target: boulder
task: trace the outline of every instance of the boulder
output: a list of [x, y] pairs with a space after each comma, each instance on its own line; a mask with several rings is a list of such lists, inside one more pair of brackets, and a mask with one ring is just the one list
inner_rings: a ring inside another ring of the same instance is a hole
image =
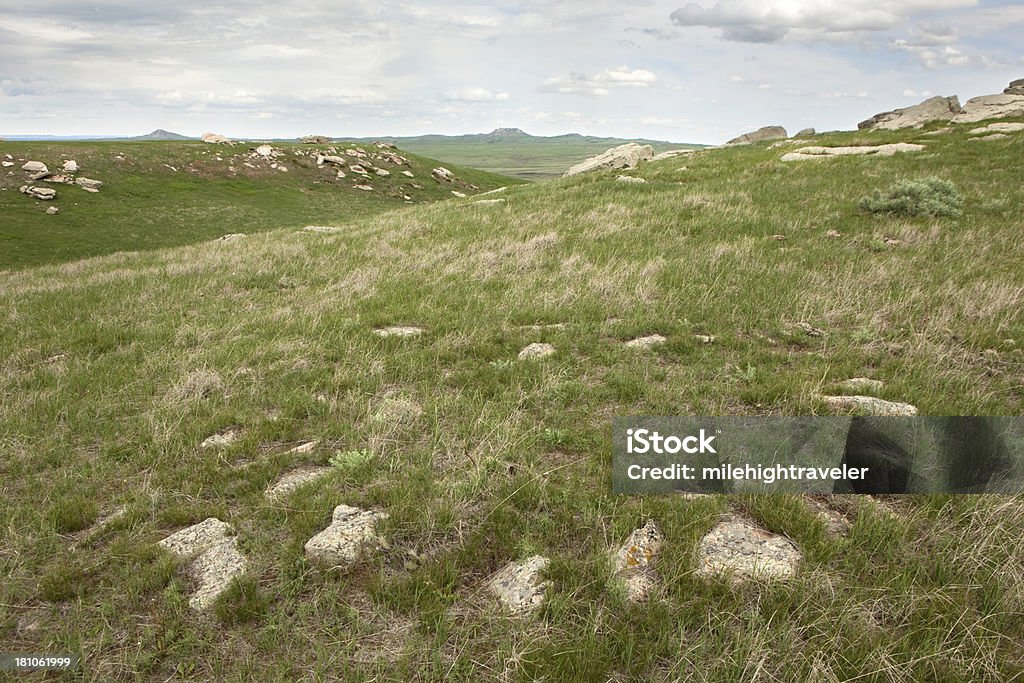
[[954, 96], [947, 97], [935, 96], [913, 106], [880, 113], [858, 124], [858, 129], [865, 130], [895, 130], [907, 128], [919, 128], [930, 122], [950, 120], [962, 111], [958, 98]]
[[65, 160], [62, 166], [62, 170], [67, 173], [73, 173], [78, 172], [79, 168], [75, 160]]
[[256, 146], [255, 153], [262, 157], [269, 157], [273, 156], [273, 149], [271, 145], [267, 144], [264, 144], [257, 147]]
[[49, 215], [55, 215], [59, 213], [59, 208], [55, 206], [51, 206], [47, 208], [46, 213]]
[[961, 112], [952, 119], [953, 123], [972, 123], [994, 118], [1000, 118], [1024, 116], [1024, 95], [1003, 94], [975, 97], [966, 102]]
[[53, 200], [56, 196], [56, 190], [46, 187], [22, 186], [19, 191], [33, 198], [46, 201]]
[[80, 177], [75, 180], [75, 184], [85, 189], [89, 189], [98, 190], [102, 187], [103, 183], [97, 180], [84, 177]]
[[334, 510], [331, 524], [313, 537], [305, 544], [305, 553], [308, 559], [317, 563], [335, 566], [348, 566], [356, 562], [366, 551], [378, 548], [384, 545], [384, 541], [376, 532], [375, 528], [378, 522], [387, 518], [387, 514], [383, 512], [365, 510], [345, 505], [338, 505]]
[[802, 556], [799, 550], [789, 539], [762, 529], [743, 519], [730, 517], [718, 524], [700, 540], [697, 555], [697, 574], [704, 576], [726, 575], [734, 581], [750, 579], [778, 579], [792, 577], [797, 573]]
[[790, 161], [814, 159], [820, 159], [838, 156], [867, 155], [884, 157], [903, 152], [914, 152], [924, 150], [924, 145], [908, 143], [895, 143], [886, 145], [870, 146], [825, 147], [817, 146], [800, 148], [781, 157], [781, 161]]
[[1024, 79], [1018, 79], [1011, 82], [1008, 87], [1004, 89], [1003, 93], [1009, 95], [1024, 95]]
[[319, 135], [308, 135], [300, 138], [300, 142], [304, 144], [327, 144], [331, 142], [331, 138], [327, 136]]
[[28, 161], [22, 166], [22, 170], [33, 173], [48, 173], [48, 168], [44, 163], [37, 161]]
[[14, 166], [14, 162], [5, 160], [5, 161], [0, 162], [0, 166], [1, 165], [6, 168]]
[[682, 150], [670, 150], [657, 154], [650, 161], [659, 161], [684, 155], [692, 154], [695, 150], [688, 149]]
[[563, 177], [567, 177], [589, 172], [606, 169], [631, 169], [636, 167], [641, 161], [650, 160], [654, 157], [653, 148], [649, 145], [642, 145], [635, 143], [627, 143], [610, 149], [599, 155], [590, 158], [572, 167], [566, 171]]
[[523, 613], [532, 611], [542, 604], [550, 582], [542, 579], [542, 573], [550, 561], [546, 557], [535, 555], [521, 562], [512, 562], [503, 568], [488, 581], [488, 587], [506, 609], [513, 613]]
[[542, 358], [555, 354], [556, 350], [553, 345], [546, 343], [531, 343], [520, 351], [518, 355], [518, 359], [522, 360]]
[[204, 133], [201, 138], [204, 143], [215, 144], [227, 144], [231, 142], [230, 139], [222, 135], [214, 133]]
[[455, 178], [454, 174], [449, 170], [443, 167], [433, 168], [431, 172], [432, 176], [441, 181], [452, 182]]
[[800, 138], [801, 137], [811, 137], [816, 135], [816, 130], [812, 127], [806, 128], [801, 130], [796, 133], [794, 137]]
[[728, 141], [725, 145], [741, 145], [759, 142], [776, 140], [788, 138], [788, 134], [784, 127], [778, 126], [768, 126], [742, 135]]

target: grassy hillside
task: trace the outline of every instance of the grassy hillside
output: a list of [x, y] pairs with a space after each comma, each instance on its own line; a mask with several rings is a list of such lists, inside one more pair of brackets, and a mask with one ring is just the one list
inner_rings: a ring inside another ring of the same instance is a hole
[[[646, 185], [617, 182], [615, 171], [511, 188], [484, 205], [460, 199], [363, 216], [333, 204], [243, 240], [118, 254], [0, 274], [0, 429], [2, 651], [83, 653], [83, 680], [389, 680], [1008, 681], [1024, 677], [1024, 498], [985, 496], [824, 499], [853, 525], [846, 537], [831, 536], [807, 499], [793, 496], [619, 497], [609, 494], [610, 422], [613, 415], [826, 413], [817, 396], [853, 376], [883, 380], [882, 398], [916, 404], [923, 414], [1020, 414], [1023, 408], [1024, 252], [1020, 247], [1024, 136], [973, 142], [960, 127], [953, 134], [849, 133], [818, 137], [816, 144], [921, 141], [926, 150], [886, 158], [852, 157], [785, 163], [765, 145], [709, 150], [640, 167]], [[795, 578], [735, 584], [698, 575], [695, 545], [727, 511], [792, 539], [804, 556]], [[188, 609], [191, 582], [156, 541], [212, 515], [231, 524], [250, 569], [205, 618]], [[388, 546], [346, 571], [324, 570], [304, 559], [303, 546], [341, 504], [385, 510]], [[950, 179], [966, 200], [960, 218], [896, 218], [857, 209], [860, 196], [924, 175]], [[634, 606], [610, 576], [607, 555], [649, 518], [665, 531], [656, 599]], [[549, 557], [547, 599], [532, 617], [508, 617], [495, 608], [483, 586], [501, 566], [535, 554]], [[267, 229], [278, 205], [253, 190], [257, 210], [228, 203], [217, 213], [195, 207], [161, 219], [164, 232], [181, 221], [211, 236], [237, 229], [233, 211]], [[263, 489], [296, 466], [332, 463], [331, 474], [282, 501], [269, 501]], [[520, 348], [547, 341], [557, 352], [543, 360], [516, 360]], [[372, 331], [386, 325], [419, 325], [420, 336], [380, 338]], [[667, 341], [646, 351], [626, 349], [623, 341], [657, 332]], [[202, 440], [233, 428], [239, 437], [223, 448], [199, 448]], [[301, 234], [294, 227], [312, 221], [342, 228], [338, 234]], [[325, 202], [334, 194], [302, 185], [293, 195]]]
[[572, 134], [548, 137], [519, 134], [490, 134], [451, 136], [434, 135], [411, 137], [388, 138], [403, 149], [456, 164], [529, 180], [541, 180], [560, 176], [570, 167], [590, 157], [601, 153], [612, 147], [632, 141], [652, 145], [656, 153], [673, 149], [687, 149], [701, 146], [641, 139], [605, 138]]
[[[392, 174], [388, 177], [372, 176], [370, 192], [354, 188], [363, 179], [352, 173], [339, 180], [334, 164], [315, 165], [315, 152], [342, 152], [353, 146], [343, 142], [325, 146], [273, 143], [280, 156], [270, 159], [254, 159], [249, 152], [257, 144], [211, 145], [198, 142], [104, 142], [0, 142], [0, 160], [11, 156], [15, 165], [2, 169], [0, 181], [0, 270], [76, 259], [120, 251], [146, 250], [205, 241], [227, 233], [247, 233], [369, 216], [405, 205], [407, 195], [415, 204], [453, 197], [451, 190], [472, 194], [512, 183], [510, 179], [472, 169], [451, 168], [459, 180], [455, 184], [437, 181], [429, 172], [441, 162], [400, 152], [409, 162], [408, 166], [370, 159]], [[66, 158], [77, 161], [82, 176], [103, 181], [101, 192], [92, 195], [75, 186], [38, 181], [33, 184], [58, 190], [55, 201], [37, 201], [17, 192], [29, 176], [20, 167], [28, 159], [43, 161], [51, 171], [58, 171]], [[381, 151], [372, 145], [356, 145], [371, 154]], [[50, 205], [60, 207], [59, 215], [45, 215]], [[415, 179], [402, 175], [401, 170], [413, 172]], [[271, 169], [271, 163], [289, 170]]]

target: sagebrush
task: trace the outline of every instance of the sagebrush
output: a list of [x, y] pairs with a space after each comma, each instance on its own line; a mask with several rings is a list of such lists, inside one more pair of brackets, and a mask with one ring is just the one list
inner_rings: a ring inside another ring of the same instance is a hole
[[905, 216], [937, 217], [941, 216], [954, 217], [962, 215], [963, 198], [953, 183], [938, 177], [932, 176], [918, 180], [907, 180], [898, 182], [884, 192], [876, 190], [871, 196], [861, 197], [858, 207], [871, 213]]

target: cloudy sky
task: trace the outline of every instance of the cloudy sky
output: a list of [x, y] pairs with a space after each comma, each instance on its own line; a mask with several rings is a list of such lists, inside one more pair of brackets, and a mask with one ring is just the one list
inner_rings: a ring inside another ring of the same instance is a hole
[[484, 132], [499, 126], [519, 127], [533, 134], [581, 133], [715, 143], [761, 125], [780, 124], [789, 128], [848, 129], [876, 112], [915, 103], [932, 94], [971, 96], [1000, 92], [1011, 79], [1024, 77], [1024, 5], [1000, 0], [668, 0], [506, 0], [489, 4], [441, 1], [345, 0], [148, 1], [144, 0], [0, 0], [0, 134], [140, 134], [158, 127], [194, 136], [209, 131], [242, 137], [289, 137], [311, 133], [357, 136]]

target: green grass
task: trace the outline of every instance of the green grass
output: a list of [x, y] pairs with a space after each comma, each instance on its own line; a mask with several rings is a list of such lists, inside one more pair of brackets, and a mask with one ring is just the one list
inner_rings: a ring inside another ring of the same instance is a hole
[[[849, 538], [833, 540], [799, 497], [617, 497], [610, 494], [610, 421], [615, 414], [815, 414], [825, 409], [815, 397], [851, 376], [884, 380], [883, 398], [913, 403], [925, 414], [1021, 414], [1024, 272], [1019, 213], [1024, 197], [1023, 137], [976, 144], [959, 128], [953, 134], [845, 133], [818, 137], [815, 145], [922, 141], [926, 151], [887, 158], [849, 157], [784, 164], [764, 145], [713, 150], [640, 167], [644, 185], [618, 183], [612, 171], [508, 189], [501, 205], [474, 205], [469, 197], [358, 217], [338, 213], [339, 235], [299, 234], [294, 223], [235, 242], [147, 250], [0, 273], [0, 437], [1, 527], [0, 650], [25, 652], [82, 652], [84, 680], [638, 680], [1009, 681], [1024, 675], [1024, 498], [989, 496], [910, 497], [878, 504], [859, 498], [845, 502], [854, 523]], [[695, 571], [694, 545], [730, 509], [796, 541], [806, 559], [794, 580], [740, 585], [702, 579]], [[232, 523], [250, 571], [207, 619], [188, 609], [189, 580], [155, 542], [210, 515]], [[344, 573], [321, 570], [304, 560], [303, 545], [341, 504], [386, 509], [388, 547]], [[658, 565], [664, 599], [630, 606], [609, 576], [606, 555], [649, 517], [659, 522], [668, 542]], [[954, 180], [965, 200], [958, 218], [896, 218], [859, 211], [857, 198], [900, 181], [932, 176]], [[507, 562], [539, 552], [551, 558], [549, 600], [531, 619], [511, 619], [491, 609], [482, 582]], [[340, 466], [283, 502], [267, 501], [262, 491], [290, 468], [335, 460]], [[541, 361], [518, 362], [516, 353], [531, 342], [550, 342], [559, 352]], [[233, 426], [242, 437], [221, 451], [198, 448], [202, 439]], [[668, 340], [647, 352], [624, 350], [621, 341], [655, 332]], [[421, 325], [420, 337], [380, 338], [371, 332], [382, 325]], [[107, 529], [82, 528], [123, 504], [127, 512]], [[308, 454], [286, 452], [311, 438], [320, 446]], [[825, 331], [813, 338], [794, 326], [800, 321]]]
[[[404, 195], [419, 203], [453, 198], [452, 189], [470, 194], [522, 182], [473, 169], [451, 167], [459, 180], [454, 184], [437, 182], [429, 172], [441, 162], [400, 152], [410, 160], [409, 167], [375, 162], [393, 173], [389, 178], [372, 177], [372, 192], [353, 188], [358, 176], [336, 179], [334, 165], [317, 168], [312, 152], [334, 147], [341, 152], [354, 145], [342, 141], [331, 145], [272, 144], [284, 153], [278, 160], [289, 169], [284, 173], [246, 156], [254, 144], [241, 143], [234, 147], [193, 142], [107, 142], [0, 142], [0, 158], [9, 153], [16, 163], [0, 175], [0, 270], [71, 260], [121, 251], [140, 251], [207, 241], [228, 233], [253, 233], [273, 229], [358, 220], [406, 205]], [[26, 159], [42, 160], [51, 171], [58, 171], [64, 159], [76, 159], [80, 168], [78, 175], [103, 181], [101, 192], [92, 195], [75, 186], [38, 181], [33, 184], [57, 189], [55, 201], [37, 201], [17, 192], [28, 179], [21, 167]], [[61, 210], [55, 217], [44, 213], [51, 204]], [[401, 175], [399, 170], [410, 170], [416, 177], [411, 179]], [[373, 152], [374, 146], [361, 143], [359, 147]]]

